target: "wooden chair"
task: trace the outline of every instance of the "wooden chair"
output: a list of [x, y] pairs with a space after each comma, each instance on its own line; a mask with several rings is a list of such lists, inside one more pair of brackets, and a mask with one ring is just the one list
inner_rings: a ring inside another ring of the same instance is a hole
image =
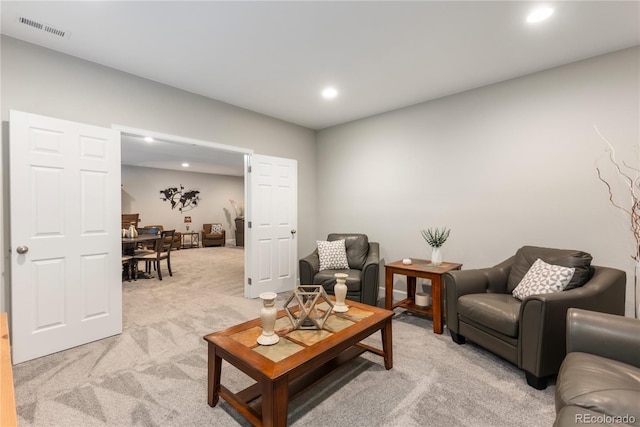
[[127, 281], [131, 281], [133, 265], [133, 258], [135, 257], [128, 255], [122, 255], [122, 257], [123, 273], [126, 274], [127, 280]]
[[158, 279], [162, 281], [162, 276], [160, 262], [162, 260], [166, 260], [169, 274], [172, 277], [172, 273], [170, 261], [170, 255], [172, 247], [171, 243], [175, 234], [175, 230], [161, 231], [161, 239], [157, 240], [154, 253], [141, 253], [134, 255], [134, 263], [141, 261], [145, 261], [145, 271], [150, 274], [151, 270], [152, 263], [158, 275]]
[[127, 229], [132, 225], [136, 228], [138, 228], [138, 224], [140, 220], [139, 217], [139, 213], [134, 213], [136, 214], [121, 214], [122, 224], [122, 229]]

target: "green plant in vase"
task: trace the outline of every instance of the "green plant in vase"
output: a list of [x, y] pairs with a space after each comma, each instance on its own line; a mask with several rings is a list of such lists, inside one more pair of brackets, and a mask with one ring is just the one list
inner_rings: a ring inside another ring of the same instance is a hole
[[436, 266], [442, 264], [442, 255], [440, 249], [446, 241], [450, 234], [450, 230], [445, 227], [441, 229], [436, 227], [437, 228], [430, 228], [421, 230], [422, 236], [432, 249], [431, 263]]

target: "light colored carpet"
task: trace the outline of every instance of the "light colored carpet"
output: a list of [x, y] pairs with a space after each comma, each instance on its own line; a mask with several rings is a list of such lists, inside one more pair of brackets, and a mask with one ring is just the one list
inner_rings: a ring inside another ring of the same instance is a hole
[[[261, 306], [260, 301], [243, 299], [243, 249], [219, 247], [172, 251], [173, 277], [163, 274], [164, 281], [154, 279], [123, 282], [124, 332], [120, 335], [18, 365], [13, 368], [20, 426], [244, 426], [250, 425], [222, 400], [215, 409], [207, 406], [207, 347], [202, 337], [209, 333], [257, 317]], [[452, 342], [447, 331], [442, 335], [432, 334], [432, 323], [427, 319], [402, 312], [393, 319], [394, 368], [386, 371], [379, 356], [367, 354], [355, 360], [297, 398], [289, 406], [288, 424], [299, 426], [550, 426], [554, 420], [553, 385], [543, 392], [527, 386], [523, 373], [514, 366], [472, 344], [459, 346]], [[232, 390], [239, 390], [251, 384], [252, 380], [225, 362], [221, 380]], [[368, 338], [367, 343], [380, 346], [380, 335]], [[279, 309], [287, 295], [281, 294], [278, 299]]]

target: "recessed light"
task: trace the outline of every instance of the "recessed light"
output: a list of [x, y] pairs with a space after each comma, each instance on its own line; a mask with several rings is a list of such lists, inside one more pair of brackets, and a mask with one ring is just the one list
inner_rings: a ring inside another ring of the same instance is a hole
[[182, 167], [186, 167], [185, 168], [190, 166], [189, 163], [185, 163], [187, 162], [183, 163], [182, 162]]
[[154, 142], [154, 139], [152, 137], [148, 136], [146, 136], [145, 138], [144, 136], [144, 141], [149, 143]]
[[554, 9], [550, 7], [540, 7], [540, 8], [533, 10], [527, 17], [526, 21], [529, 23], [537, 23], [545, 20], [550, 17], [554, 13]]
[[332, 99], [336, 97], [338, 93], [336, 89], [332, 87], [326, 87], [322, 92], [322, 96], [326, 99]]

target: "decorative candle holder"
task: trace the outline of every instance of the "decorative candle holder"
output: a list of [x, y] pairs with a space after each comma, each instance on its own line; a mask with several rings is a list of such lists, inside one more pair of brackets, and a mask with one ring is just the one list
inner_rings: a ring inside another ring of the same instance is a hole
[[276, 344], [279, 340], [279, 336], [274, 333], [274, 329], [277, 315], [277, 310], [275, 306], [275, 301], [277, 294], [273, 292], [265, 292], [258, 295], [263, 301], [263, 305], [260, 316], [262, 324], [262, 332], [257, 340], [258, 344], [265, 345], [271, 345]]
[[350, 309], [345, 303], [346, 296], [347, 292], [346, 279], [348, 276], [348, 274], [342, 273], [335, 273], [334, 275], [336, 278], [336, 284], [334, 287], [334, 293], [336, 300], [336, 302], [333, 308], [333, 311], [338, 312], [346, 312]]

